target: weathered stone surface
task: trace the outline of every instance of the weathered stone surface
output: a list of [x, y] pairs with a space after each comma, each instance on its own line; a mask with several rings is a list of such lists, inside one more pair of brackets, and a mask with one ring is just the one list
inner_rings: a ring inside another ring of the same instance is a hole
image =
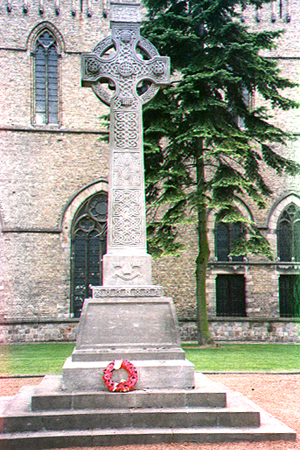
[[[138, 381], [136, 387], [139, 389], [160, 389], [175, 388], [190, 389], [194, 387], [194, 366], [188, 360], [131, 360], [138, 372]], [[102, 380], [103, 371], [111, 360], [107, 361], [75, 362], [68, 358], [63, 367], [63, 389], [68, 392], [84, 390], [89, 391], [105, 391], [106, 388]]]
[[177, 320], [174, 306], [171, 299], [166, 297], [154, 298], [134, 298], [112, 298], [101, 300], [87, 299], [84, 304], [83, 310], [76, 342], [76, 350], [107, 349], [133, 347], [139, 348], [148, 347], [155, 347], [159, 348], [168, 347], [180, 347], [180, 341]]
[[[82, 82], [84, 86], [90, 86], [101, 101], [110, 106], [110, 137], [109, 142], [110, 150], [108, 232], [107, 253], [104, 257], [103, 285], [151, 285], [151, 260], [146, 251], [146, 227], [143, 156], [142, 104], [151, 100], [161, 86], [169, 83], [170, 73], [170, 65], [169, 58], [160, 56], [154, 46], [139, 34], [141, 20], [139, 3], [134, 2], [130, 4], [115, 2], [111, 2], [111, 36], [104, 39], [96, 46], [93, 53], [83, 53], [82, 58]], [[102, 87], [104, 78], [114, 85], [114, 90], [109, 92]], [[148, 85], [139, 94], [137, 86], [141, 86], [147, 81]], [[116, 52], [111, 55], [106, 52], [113, 46]], [[148, 55], [144, 60], [142, 54]]]
[[[69, 391], [105, 389], [101, 376], [104, 368], [114, 359], [129, 359], [138, 369], [138, 389], [159, 388], [194, 388], [194, 366], [186, 360], [180, 346], [179, 330], [174, 306], [171, 300], [163, 297], [153, 296], [151, 273], [151, 258], [146, 251], [145, 193], [143, 167], [142, 104], [150, 101], [160, 87], [169, 82], [170, 73], [169, 58], [160, 56], [154, 46], [139, 34], [140, 22], [139, 3], [126, 4], [111, 1], [111, 24], [112, 34], [97, 45], [93, 53], [82, 55], [82, 84], [91, 87], [100, 100], [110, 106], [110, 152], [108, 230], [107, 253], [104, 257], [103, 276], [103, 288], [93, 286], [93, 298], [84, 301], [75, 349], [71, 359], [67, 360], [63, 368], [63, 389]], [[103, 80], [109, 80], [115, 87], [111, 94], [102, 87]], [[137, 87], [146, 81], [145, 90], [139, 93]], [[140, 295], [152, 289], [152, 297]], [[113, 288], [123, 293], [112, 297]], [[116, 51], [111, 55], [105, 53], [113, 47]]]
[[[47, 376], [39, 386], [22, 388], [16, 396], [3, 403], [4, 409], [0, 415], [2, 430], [0, 441], [2, 450], [26, 448], [33, 450], [62, 447], [101, 446], [172, 442], [204, 442], [286, 440], [296, 440], [295, 432], [259, 408], [240, 394], [230, 391], [223, 386], [209, 380], [201, 374], [197, 374], [196, 390], [175, 389], [157, 390], [137, 390], [126, 393], [92, 392], [62, 393], [61, 388], [61, 376]], [[71, 396], [71, 406], [63, 410], [63, 405], [68, 402]], [[47, 399], [53, 406], [53, 410], [47, 406]], [[34, 399], [35, 407], [31, 408], [31, 398]]]

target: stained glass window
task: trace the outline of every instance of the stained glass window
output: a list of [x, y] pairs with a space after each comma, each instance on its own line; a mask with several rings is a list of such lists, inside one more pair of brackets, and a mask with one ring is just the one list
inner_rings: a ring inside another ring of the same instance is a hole
[[57, 45], [55, 39], [48, 31], [44, 31], [37, 39], [35, 53], [35, 121], [37, 125], [56, 124], [58, 123], [58, 62]]
[[71, 310], [75, 317], [79, 317], [80, 315], [84, 299], [91, 296], [91, 292], [90, 285], [102, 285], [103, 267], [103, 256], [106, 252], [107, 224], [107, 195], [104, 193], [97, 193], [91, 197], [81, 206], [73, 220], [72, 233], [72, 283]]

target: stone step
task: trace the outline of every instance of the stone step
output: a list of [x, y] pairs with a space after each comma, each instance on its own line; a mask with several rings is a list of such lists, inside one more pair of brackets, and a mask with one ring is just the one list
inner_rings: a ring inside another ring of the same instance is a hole
[[92, 429], [81, 431], [77, 430], [57, 431], [43, 431], [26, 433], [2, 434], [0, 440], [1, 450], [15, 450], [26, 449], [35, 450], [59, 448], [82, 447], [102, 447], [132, 445], [139, 445], [169, 443], [208, 443], [231, 442], [240, 442], [245, 441], [250, 442], [273, 441], [281, 440], [290, 441], [295, 441], [296, 437], [295, 433], [290, 429], [279, 422], [271, 423], [267, 420], [260, 428], [237, 428], [233, 429], [223, 428], [176, 428], [147, 429], [141, 428], [137, 429], [107, 430]]
[[[136, 444], [175, 443], [191, 442], [200, 443], [277, 440], [296, 440], [296, 433], [240, 394], [233, 392], [201, 375], [197, 374], [197, 389], [178, 391], [179, 406], [170, 405], [158, 408], [154, 401], [147, 407], [110, 408], [109, 404], [106, 408], [87, 409], [88, 403], [93, 395], [90, 391], [83, 401], [83, 409], [64, 409], [37, 411], [31, 410], [31, 398], [35, 395], [39, 398], [46, 394], [47, 386], [50, 388], [51, 383], [47, 377], [39, 387], [34, 386], [21, 388], [17, 395], [1, 402], [0, 418], [2, 427], [0, 442], [1, 450], [18, 450], [26, 448], [32, 450], [75, 447], [114, 446]], [[198, 396], [197, 390], [203, 391], [198, 393], [226, 394], [226, 407], [199, 407], [196, 400]], [[106, 393], [112, 399], [121, 399], [132, 398], [128, 394]], [[186, 407], [181, 406], [183, 399], [192, 398], [195, 391], [194, 404]], [[59, 390], [60, 381], [57, 376], [52, 381], [53, 395], [55, 391], [53, 382]], [[148, 398], [158, 399], [157, 392], [151, 393]], [[170, 392], [171, 397], [164, 396], [175, 401], [174, 392]], [[137, 399], [140, 394], [136, 391]]]
[[105, 429], [142, 428], [157, 428], [166, 427], [170, 428], [185, 427], [259, 427], [260, 423], [260, 415], [255, 411], [247, 411], [247, 412], [236, 410], [227, 411], [223, 410], [216, 410], [212, 411], [205, 408], [200, 409], [194, 408], [188, 410], [179, 408], [177, 409], [159, 410], [155, 408], [146, 410], [118, 410], [112, 411], [108, 409], [100, 412], [96, 410], [75, 411], [62, 410], [59, 412], [41, 412], [38, 414], [25, 414], [21, 416], [7, 416], [2, 419], [2, 429], [4, 433], [12, 433], [22, 431], [56, 430], [97, 429]]
[[32, 396], [32, 411], [42, 410], [46, 411], [64, 409], [98, 409], [109, 408], [113, 409], [118, 408], [158, 408], [181, 407], [209, 407], [224, 408], [226, 405], [226, 394], [223, 389], [208, 382], [206, 376], [203, 380], [202, 387], [195, 389], [179, 389], [135, 390], [125, 393], [111, 393], [107, 391], [95, 392], [72, 392], [74, 393], [63, 392], [61, 388], [61, 376], [46, 376], [36, 388]]
[[179, 347], [175, 348], [169, 347], [153, 347], [141, 348], [116, 348], [114, 349], [102, 347], [98, 349], [88, 350], [74, 350], [72, 354], [72, 361], [75, 362], [102, 361], [109, 361], [126, 359], [131, 361], [136, 360], [185, 360], [185, 352]]
[[19, 393], [5, 410], [3, 415], [0, 419], [2, 424], [2, 431], [5, 433], [26, 432], [44, 430], [63, 430], [106, 429], [142, 428], [146, 429], [151, 428], [215, 427], [260, 427], [260, 415], [253, 407], [241, 407], [240, 402], [232, 400], [229, 408], [185, 407], [151, 408], [117, 408], [73, 410], [31, 411], [32, 387], [21, 389]]

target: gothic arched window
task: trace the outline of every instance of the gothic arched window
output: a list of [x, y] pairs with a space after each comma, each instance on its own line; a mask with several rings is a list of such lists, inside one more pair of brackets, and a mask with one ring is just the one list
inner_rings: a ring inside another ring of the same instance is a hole
[[58, 124], [58, 60], [57, 43], [53, 35], [47, 30], [43, 30], [43, 32], [37, 37], [34, 55], [35, 61], [34, 70], [35, 68], [35, 122], [37, 125]]
[[[215, 230], [215, 251], [218, 261], [227, 261], [229, 260], [229, 256], [233, 249], [234, 244], [241, 235], [243, 231], [241, 225], [237, 223], [229, 223], [217, 222]], [[243, 261], [243, 256], [232, 256], [230, 259], [233, 261]]]
[[71, 311], [75, 317], [79, 317], [84, 299], [91, 296], [91, 290], [89, 285], [102, 285], [102, 270], [103, 256], [106, 252], [107, 224], [107, 195], [104, 193], [97, 193], [86, 200], [84, 204], [78, 210], [74, 218], [72, 226], [72, 247], [71, 251], [72, 263], [72, 282]]
[[300, 208], [294, 204], [290, 204], [283, 212], [280, 217], [278, 222], [277, 233], [277, 242], [278, 256], [281, 261], [289, 262], [290, 261], [300, 261]]

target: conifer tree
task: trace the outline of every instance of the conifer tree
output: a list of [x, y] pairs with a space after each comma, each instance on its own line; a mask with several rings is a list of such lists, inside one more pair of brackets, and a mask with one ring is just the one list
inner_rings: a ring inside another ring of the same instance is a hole
[[[262, 56], [263, 51], [273, 49], [281, 33], [265, 31], [256, 33], [250, 32], [240, 18], [239, 11], [250, 5], [260, 6], [269, 1], [215, 0], [144, 0], [148, 11], [148, 20], [144, 23], [142, 34], [156, 46], [161, 54], [171, 56], [172, 82], [144, 110], [146, 188], [146, 196], [149, 212], [148, 239], [153, 253], [163, 254], [181, 247], [178, 238], [178, 225], [191, 217], [195, 218], [198, 241], [198, 255], [195, 262], [198, 339], [199, 345], [212, 343], [208, 325], [205, 282], [210, 251], [207, 234], [207, 214], [210, 209], [217, 211], [218, 220], [227, 223], [237, 223], [242, 225], [243, 233], [232, 254], [239, 255], [259, 253], [271, 258], [270, 245], [255, 224], [243, 215], [238, 206], [240, 197], [253, 200], [259, 208], [263, 208], [271, 191], [263, 177], [264, 167], [268, 166], [280, 175], [284, 172], [294, 176], [299, 168], [294, 162], [283, 157], [273, 148], [285, 145], [290, 136], [270, 122], [272, 108], [284, 110], [297, 107], [295, 102], [285, 97], [283, 89], [295, 87], [294, 83], [282, 77], [274, 60]], [[251, 107], [249, 99], [259, 95], [265, 102], [265, 106]]]

